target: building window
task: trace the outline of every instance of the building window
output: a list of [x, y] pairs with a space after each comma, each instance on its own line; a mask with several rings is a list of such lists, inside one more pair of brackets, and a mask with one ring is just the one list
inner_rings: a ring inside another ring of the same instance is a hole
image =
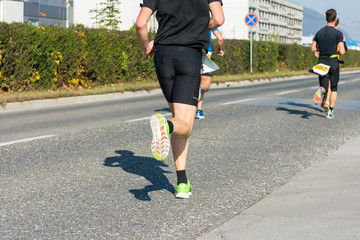
[[31, 24], [35, 26], [39, 26], [39, 19], [28, 19], [27, 23]]

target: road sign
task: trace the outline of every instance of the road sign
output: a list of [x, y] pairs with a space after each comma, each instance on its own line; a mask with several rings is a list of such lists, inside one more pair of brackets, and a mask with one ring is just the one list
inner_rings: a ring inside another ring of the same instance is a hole
[[245, 23], [249, 28], [250, 26], [250, 73], [252, 73], [252, 40], [253, 38], [252, 27], [256, 26], [259, 20], [256, 14], [254, 13], [248, 13], [245, 17]]
[[257, 15], [254, 13], [248, 13], [245, 17], [245, 23], [247, 26], [252, 27], [256, 26], [256, 25], [258, 22], [259, 21]]

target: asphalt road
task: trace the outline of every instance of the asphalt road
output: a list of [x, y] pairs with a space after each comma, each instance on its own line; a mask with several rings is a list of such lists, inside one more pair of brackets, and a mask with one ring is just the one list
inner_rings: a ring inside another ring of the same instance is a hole
[[301, 172], [334, 152], [336, 148], [360, 135], [360, 73], [342, 74], [342, 83], [339, 87], [339, 97], [335, 112], [337, 117], [333, 120], [327, 120], [323, 111], [312, 103], [312, 96], [317, 83], [315, 76], [242, 86], [231, 85], [226, 88], [214, 88], [205, 96], [205, 119], [196, 121], [191, 139], [187, 170], [193, 189], [193, 195], [188, 200], [178, 200], [173, 197], [176, 175], [171, 154], [165, 162], [158, 162], [152, 158], [150, 150], [151, 134], [148, 117], [157, 112], [169, 114], [167, 105], [160, 93], [140, 95], [136, 97], [86, 102], [68, 102], [59, 102], [28, 108], [9, 108], [0, 110], [0, 217], [0, 239], [196, 239], [237, 215]]

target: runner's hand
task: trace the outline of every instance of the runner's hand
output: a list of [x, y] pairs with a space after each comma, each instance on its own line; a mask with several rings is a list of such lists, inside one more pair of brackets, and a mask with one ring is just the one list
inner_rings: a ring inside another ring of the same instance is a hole
[[223, 56], [224, 54], [224, 53], [223, 49], [218, 49], [217, 52], [217, 56]]
[[154, 50], [154, 42], [153, 40], [149, 42], [148, 45], [148, 46], [145, 52], [144, 53], [147, 58], [151, 58], [153, 56], [155, 48]]

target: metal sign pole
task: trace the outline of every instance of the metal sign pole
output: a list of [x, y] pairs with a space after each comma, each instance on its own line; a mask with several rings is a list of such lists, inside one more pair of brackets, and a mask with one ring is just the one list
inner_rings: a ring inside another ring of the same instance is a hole
[[252, 44], [253, 35], [252, 32], [252, 27], [250, 27], [250, 73], [254, 72], [253, 71], [252, 66], [252, 47], [253, 49]]
[[253, 71], [252, 66], [253, 59], [252, 58], [253, 42], [252, 44], [253, 38], [253, 34], [252, 27], [256, 26], [256, 25], [258, 22], [258, 18], [256, 14], [254, 13], [248, 13], [245, 17], [245, 23], [249, 28], [250, 26], [250, 73], [254, 72]]

